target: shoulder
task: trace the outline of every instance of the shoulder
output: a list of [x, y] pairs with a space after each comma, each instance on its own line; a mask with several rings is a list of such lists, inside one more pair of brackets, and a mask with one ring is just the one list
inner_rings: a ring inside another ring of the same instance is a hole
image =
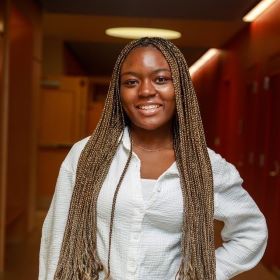
[[234, 165], [230, 163], [219, 154], [207, 147], [213, 174], [213, 178], [215, 187], [222, 185], [236, 183], [241, 184], [243, 181], [239, 174], [239, 173]]
[[90, 136], [87, 137], [75, 143], [70, 150], [63, 162], [62, 165], [64, 168], [71, 172], [75, 172], [77, 167], [78, 162], [81, 154], [85, 146], [90, 138]]
[[213, 173], [218, 173], [228, 171], [237, 171], [235, 167], [235, 166], [230, 163], [219, 154], [217, 153], [213, 150], [209, 148], [207, 148], [211, 164]]
[[211, 164], [213, 171], [217, 171], [220, 169], [218, 168], [224, 167], [225, 164], [226, 166], [227, 161], [219, 154], [217, 153], [213, 150], [208, 147], [207, 149]]

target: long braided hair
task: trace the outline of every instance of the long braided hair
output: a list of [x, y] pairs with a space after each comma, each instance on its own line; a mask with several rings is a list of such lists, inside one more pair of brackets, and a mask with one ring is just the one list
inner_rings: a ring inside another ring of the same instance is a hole
[[[161, 38], [143, 38], [131, 42], [124, 47], [117, 60], [114, 68], [102, 116], [93, 134], [87, 143], [80, 156], [76, 174], [76, 179], [59, 259], [54, 279], [59, 280], [97, 280], [99, 272], [104, 269], [97, 252], [97, 198], [121, 139], [127, 121], [123, 111], [120, 99], [120, 71], [123, 62], [131, 50], [137, 47], [153, 46], [160, 50], [170, 66], [174, 86], [176, 103], [176, 115], [173, 126], [174, 148], [176, 160], [179, 172], [184, 206], [181, 245], [182, 256], [176, 279], [183, 280], [215, 280], [215, 262], [213, 217], [214, 213], [213, 182], [211, 167], [206, 145], [203, 127], [196, 96], [191, 80], [187, 64], [180, 50], [171, 42]], [[126, 165], [119, 180], [113, 199], [110, 226], [109, 246], [107, 270], [107, 279], [110, 274], [110, 254], [116, 199], [132, 155], [132, 144]]]

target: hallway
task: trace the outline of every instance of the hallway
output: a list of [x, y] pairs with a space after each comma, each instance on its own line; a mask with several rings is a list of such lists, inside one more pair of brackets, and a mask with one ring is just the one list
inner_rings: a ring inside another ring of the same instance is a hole
[[[171, 3], [163, 0], [159, 8], [156, 2], [145, 0], [139, 2], [113, 1], [109, 6], [103, 0], [89, 1], [61, 0], [2, 0], [0, 4], [0, 280], [38, 280], [39, 250], [42, 224], [53, 193], [59, 167], [72, 145], [79, 140], [92, 134], [102, 113], [111, 79], [112, 70], [120, 51], [130, 38], [108, 36], [107, 30], [114, 26], [144, 26], [148, 28], [163, 27], [177, 31], [182, 36], [174, 41], [186, 58], [190, 75], [198, 100], [207, 146], [217, 152], [236, 167], [244, 181], [244, 187], [256, 202], [266, 219], [269, 233], [269, 241], [262, 263], [252, 270], [234, 278], [238, 280], [280, 280], [280, 151], [279, 147], [280, 137], [280, 0], [267, 0], [274, 3], [251, 21], [243, 20], [246, 13], [266, 0], [249, 0], [229, 1], [221, 3], [177, 0]], [[178, 96], [184, 91], [190, 91], [182, 86]], [[215, 241], [219, 241], [218, 228]]]
[[[45, 214], [45, 212], [37, 212], [37, 220], [36, 227], [34, 231], [24, 243], [20, 244], [10, 244], [7, 249], [8, 252], [7, 257], [7, 272], [0, 276], [0, 280], [38, 280], [38, 266], [39, 264], [38, 259], [40, 239], [41, 227]], [[233, 278], [236, 280], [275, 280], [280, 279], [276, 277], [260, 264], [257, 267], [250, 271], [242, 274]]]

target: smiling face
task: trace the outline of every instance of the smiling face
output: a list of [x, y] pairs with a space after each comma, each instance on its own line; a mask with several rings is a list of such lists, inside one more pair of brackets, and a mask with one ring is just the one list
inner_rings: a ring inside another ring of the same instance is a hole
[[147, 130], [155, 130], [161, 128], [165, 128], [170, 129], [176, 108], [175, 101], [175, 96], [170, 67], [162, 53], [154, 47], [150, 46], [146, 47], [138, 47], [132, 50], [125, 59], [121, 67], [120, 88], [121, 101], [124, 110], [130, 120], [132, 128], [141, 128]]

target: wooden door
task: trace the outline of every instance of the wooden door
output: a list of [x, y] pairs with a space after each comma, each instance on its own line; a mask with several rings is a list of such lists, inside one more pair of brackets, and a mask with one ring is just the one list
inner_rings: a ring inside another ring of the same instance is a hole
[[60, 165], [74, 143], [86, 136], [86, 106], [88, 90], [88, 81], [86, 78], [74, 77], [61, 77], [59, 78], [49, 78], [42, 81], [40, 101], [39, 139], [38, 156], [38, 201], [39, 207], [44, 208], [48, 207], [54, 188]]
[[89, 96], [87, 104], [87, 110], [86, 114], [87, 114], [86, 130], [89, 135], [92, 134], [100, 118], [105, 102], [109, 85], [109, 80], [104, 78], [104, 79], [99, 80], [95, 79], [91, 79], [89, 89]]

